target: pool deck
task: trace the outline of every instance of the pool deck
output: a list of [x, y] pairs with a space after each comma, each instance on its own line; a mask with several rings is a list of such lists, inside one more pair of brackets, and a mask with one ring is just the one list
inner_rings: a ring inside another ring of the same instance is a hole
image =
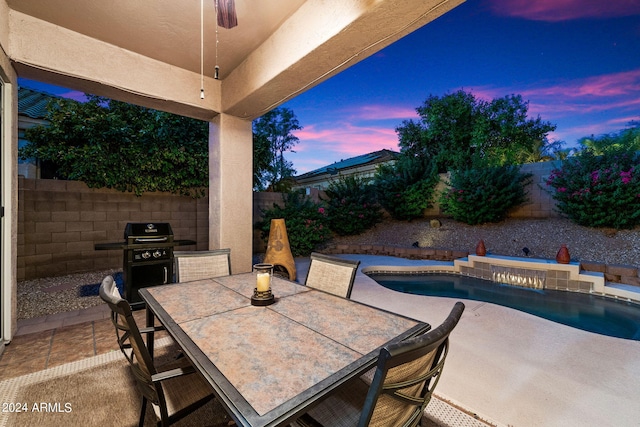
[[[499, 427], [640, 426], [640, 342], [604, 336], [576, 329], [494, 304], [465, 300], [466, 309], [461, 320], [451, 336], [451, 349], [436, 394]], [[9, 373], [15, 376], [107, 351], [103, 346], [115, 344], [106, 306], [19, 322], [18, 335], [0, 360], [0, 378]], [[354, 284], [352, 299], [421, 320], [436, 326], [446, 318], [456, 299], [403, 294], [383, 287], [359, 271]], [[410, 260], [385, 256], [361, 255], [340, 255], [345, 258], [361, 260], [360, 269], [372, 266], [411, 266], [449, 264], [445, 262]], [[304, 282], [309, 262], [308, 258], [296, 259], [298, 281]], [[90, 351], [85, 355], [78, 351], [79, 340], [86, 339]], [[76, 347], [71, 353], [55, 348], [62, 342], [67, 349], [72, 341]], [[41, 365], [33, 364], [42, 358]], [[32, 357], [43, 353], [41, 358]]]
[[[451, 336], [451, 348], [441, 381], [436, 390], [437, 394], [501, 426], [636, 426], [640, 424], [640, 342], [609, 337], [576, 329], [518, 311], [489, 303], [465, 300], [466, 309], [460, 322]], [[353, 288], [352, 299], [425, 321], [435, 326], [444, 320], [456, 299], [403, 294], [383, 287], [359, 271]], [[439, 263], [432, 261], [416, 261], [383, 256], [357, 255], [341, 255], [345, 258], [361, 260], [361, 269], [368, 266], [397, 265], [413, 266]], [[307, 268], [304, 260], [297, 260], [299, 275], [304, 277]]]

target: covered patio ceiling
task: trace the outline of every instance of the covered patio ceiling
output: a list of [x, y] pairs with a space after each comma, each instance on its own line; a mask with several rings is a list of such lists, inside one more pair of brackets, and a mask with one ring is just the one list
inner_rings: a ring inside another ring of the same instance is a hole
[[[120, 0], [98, 1], [76, 0], [0, 0], [0, 100], [3, 104], [0, 132], [2, 147], [2, 183], [3, 207], [0, 297], [0, 352], [5, 340], [10, 341], [17, 324], [17, 286], [16, 282], [18, 210], [17, 157], [17, 79], [22, 77], [198, 119], [209, 121], [209, 247], [232, 249], [232, 272], [237, 273], [252, 270], [252, 216], [237, 213], [252, 212], [252, 120], [371, 55], [457, 6], [462, 0], [235, 0], [238, 25], [231, 29], [218, 28], [218, 59], [216, 63], [216, 22], [214, 0], [204, 0], [204, 79], [200, 73], [200, 20], [201, 2], [197, 0]], [[215, 63], [220, 67], [219, 79], [214, 78]], [[206, 95], [201, 99], [201, 86]]]
[[[214, 0], [204, 0], [204, 48], [205, 100], [200, 99], [201, 2], [197, 0], [111, 1], [61, 0], [0, 0], [0, 11], [8, 14], [8, 55], [20, 76], [209, 121], [220, 112], [244, 119], [253, 119], [376, 52], [460, 4], [465, 0], [350, 0], [332, 1], [310, 0], [234, 0], [239, 24], [231, 29], [217, 28], [219, 42], [216, 62], [216, 25]], [[220, 66], [220, 80], [213, 79], [215, 64]]]

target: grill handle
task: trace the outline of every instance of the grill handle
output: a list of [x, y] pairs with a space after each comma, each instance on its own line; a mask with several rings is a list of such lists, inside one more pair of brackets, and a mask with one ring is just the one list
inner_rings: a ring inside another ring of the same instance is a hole
[[166, 237], [157, 237], [153, 238], [135, 238], [134, 242], [137, 243], [150, 243], [165, 242], [169, 239]]
[[168, 271], [167, 267], [164, 267], [164, 284], [168, 284], [169, 283], [168, 280]]

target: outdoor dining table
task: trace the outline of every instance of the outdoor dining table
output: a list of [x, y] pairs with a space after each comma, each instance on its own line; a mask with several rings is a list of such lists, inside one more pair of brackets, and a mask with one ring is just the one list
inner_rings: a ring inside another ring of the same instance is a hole
[[[256, 274], [245, 273], [224, 277], [145, 288], [138, 290], [146, 304], [148, 326], [153, 326], [155, 316], [181, 348], [197, 370], [211, 386], [216, 396], [239, 426], [285, 426], [333, 390], [364, 373], [375, 365], [381, 347], [417, 334], [430, 328], [429, 324], [336, 296], [276, 277], [271, 281], [276, 303], [266, 306], [253, 306], [251, 300], [256, 284]], [[153, 349], [153, 340], [148, 343]]]

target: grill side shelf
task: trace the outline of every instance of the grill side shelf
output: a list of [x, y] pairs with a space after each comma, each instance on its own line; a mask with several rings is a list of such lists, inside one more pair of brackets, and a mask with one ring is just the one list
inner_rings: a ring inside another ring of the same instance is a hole
[[152, 242], [148, 243], [130, 244], [126, 242], [98, 243], [94, 245], [94, 250], [110, 250], [137, 249], [141, 249], [160, 248], [178, 246], [182, 246], [195, 245], [197, 241], [189, 240], [175, 240], [172, 242], [157, 243]]

